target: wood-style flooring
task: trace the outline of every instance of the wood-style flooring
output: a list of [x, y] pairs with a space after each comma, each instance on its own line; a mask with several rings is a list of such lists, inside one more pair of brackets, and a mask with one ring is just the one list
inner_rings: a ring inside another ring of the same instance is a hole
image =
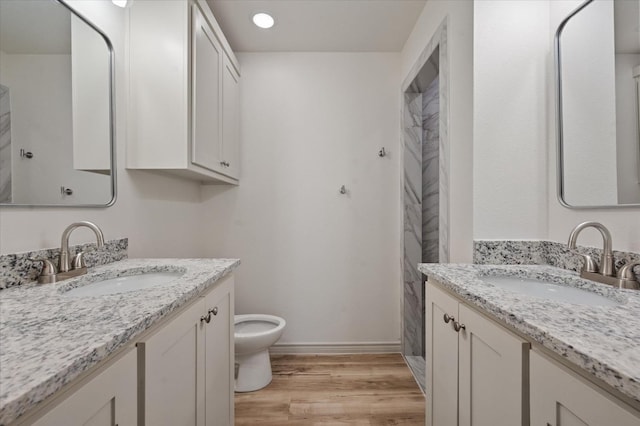
[[354, 355], [271, 355], [273, 380], [267, 387], [255, 392], [235, 394], [235, 425], [285, 426], [290, 425], [302, 426], [319, 425], [369, 425], [373, 426], [392, 425], [425, 425], [425, 398], [400, 354], [359, 354]]

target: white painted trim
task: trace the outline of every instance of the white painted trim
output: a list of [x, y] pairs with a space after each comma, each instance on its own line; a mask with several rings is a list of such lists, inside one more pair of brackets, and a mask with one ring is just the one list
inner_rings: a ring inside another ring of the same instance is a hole
[[270, 348], [270, 354], [343, 354], [366, 353], [401, 353], [401, 347], [400, 340], [393, 342], [310, 342], [286, 343], [276, 344]]

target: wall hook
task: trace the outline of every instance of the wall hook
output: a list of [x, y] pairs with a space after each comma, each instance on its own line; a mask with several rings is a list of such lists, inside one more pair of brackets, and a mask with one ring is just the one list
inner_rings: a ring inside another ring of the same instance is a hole
[[378, 155], [380, 156], [378, 157], [385, 157], [387, 153], [386, 152], [384, 147], [382, 147], [379, 151]]
[[20, 157], [30, 159], [34, 157], [33, 153], [31, 152], [26, 151], [26, 150], [21, 148], [20, 151]]
[[347, 193], [347, 189], [346, 189], [345, 185], [342, 185], [339, 191], [341, 195], [342, 194], [346, 194]]

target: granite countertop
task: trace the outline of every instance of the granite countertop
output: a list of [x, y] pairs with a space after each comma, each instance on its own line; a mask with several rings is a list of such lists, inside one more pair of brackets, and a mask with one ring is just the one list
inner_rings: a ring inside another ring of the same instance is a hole
[[[0, 425], [8, 424], [71, 381], [126, 345], [135, 342], [135, 338], [158, 321], [204, 292], [240, 264], [238, 259], [129, 259], [90, 269], [87, 275], [47, 285], [23, 285], [0, 291]], [[63, 294], [68, 290], [96, 281], [143, 272], [183, 272], [183, 275], [168, 284], [155, 288], [109, 295], [74, 297]]]
[[[431, 280], [435, 280], [473, 306], [477, 307], [541, 345], [598, 378], [632, 399], [640, 403], [640, 290], [622, 290], [582, 279], [574, 272], [550, 266], [530, 265], [525, 266], [448, 264], [420, 264], [418, 269]], [[560, 302], [524, 295], [487, 284], [478, 278], [489, 275], [507, 275], [537, 279], [587, 290], [618, 302], [616, 306], [590, 306]]]

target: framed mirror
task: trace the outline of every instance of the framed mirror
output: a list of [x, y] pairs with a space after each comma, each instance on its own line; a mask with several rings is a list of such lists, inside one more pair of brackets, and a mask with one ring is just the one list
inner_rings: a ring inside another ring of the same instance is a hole
[[567, 16], [558, 27], [555, 38], [556, 88], [558, 198], [562, 205], [571, 208], [587, 208], [640, 206], [640, 0], [586, 0]]
[[0, 0], [0, 206], [60, 206], [105, 207], [114, 204], [116, 196], [116, 180], [114, 128], [114, 56], [111, 42], [103, 32], [61, 0]]

